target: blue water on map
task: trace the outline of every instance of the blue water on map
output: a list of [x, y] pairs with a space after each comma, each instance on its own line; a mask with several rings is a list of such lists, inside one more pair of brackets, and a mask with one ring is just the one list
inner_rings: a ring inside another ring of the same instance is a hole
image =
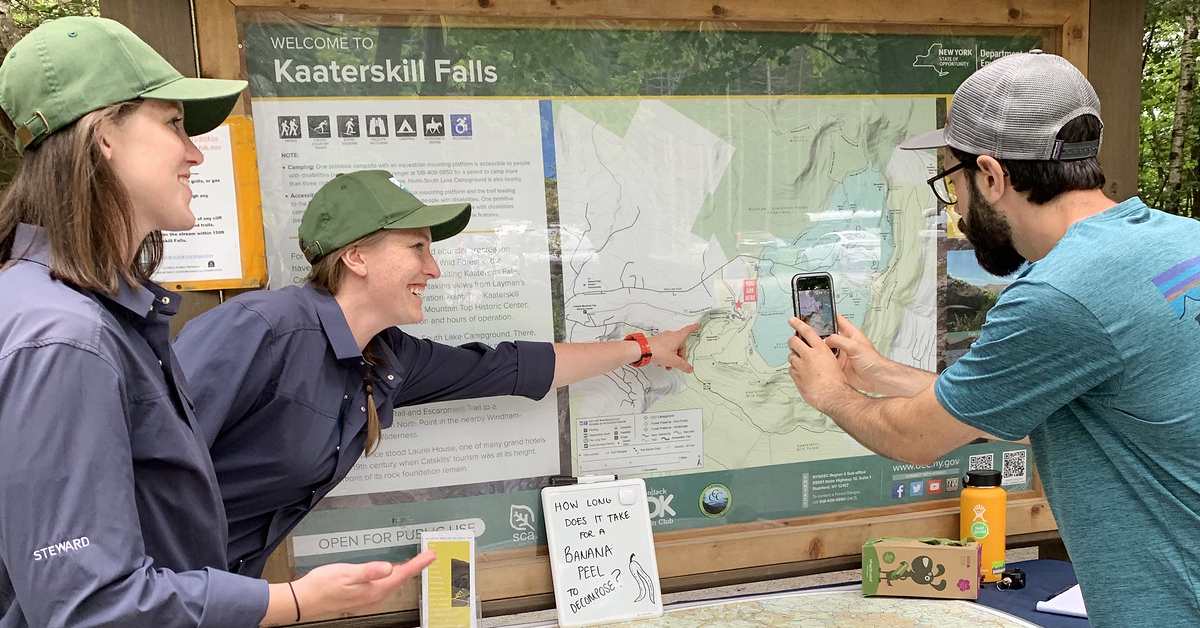
[[870, 303], [870, 295], [865, 293], [856, 305], [847, 299], [848, 282], [839, 280], [853, 275], [861, 285], [864, 277], [874, 278], [887, 267], [894, 249], [891, 224], [886, 204], [886, 184], [882, 173], [875, 169], [869, 169], [851, 176], [831, 194], [828, 210], [812, 214], [814, 218], [803, 233], [791, 235], [775, 234], [780, 239], [761, 250], [757, 279], [757, 313], [752, 332], [755, 349], [770, 367], [786, 366], [788, 355], [787, 341], [794, 334], [787, 321], [793, 314], [791, 295], [791, 279], [797, 273], [826, 272], [833, 274], [837, 312], [859, 322]]

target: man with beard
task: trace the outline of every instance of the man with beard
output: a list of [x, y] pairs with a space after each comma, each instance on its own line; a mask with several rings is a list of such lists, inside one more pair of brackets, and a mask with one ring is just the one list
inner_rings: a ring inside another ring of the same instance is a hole
[[992, 308], [971, 350], [939, 376], [883, 358], [864, 335], [843, 317], [825, 342], [798, 318], [789, 321], [799, 334], [790, 340], [790, 373], [802, 397], [866, 447], [887, 457], [924, 465], [977, 438], [1030, 439], [1046, 492], [1077, 574], [1093, 626], [1192, 625], [1200, 614], [1200, 580], [1189, 575], [1200, 555], [1191, 533], [1200, 528], [1200, 369], [1192, 363], [1200, 348], [1200, 222], [1152, 210], [1136, 197], [1116, 205], [1102, 194], [1104, 178], [1097, 161], [1102, 126], [1097, 95], [1085, 78], [1063, 58], [1037, 52], [1007, 56], [974, 73], [956, 92], [945, 129], [907, 140], [901, 149], [940, 149], [944, 169], [929, 181], [942, 202], [958, 205], [961, 226], [985, 271], [1002, 276], [1021, 271]]

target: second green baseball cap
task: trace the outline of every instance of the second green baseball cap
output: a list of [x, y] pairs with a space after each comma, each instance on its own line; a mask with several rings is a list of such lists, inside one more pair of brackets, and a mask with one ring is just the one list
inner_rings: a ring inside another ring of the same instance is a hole
[[18, 149], [22, 151], [90, 112], [114, 104], [139, 98], [181, 101], [184, 109], [184, 128], [190, 136], [202, 134], [219, 126], [229, 114], [247, 83], [243, 81], [184, 77], [152, 48], [119, 22], [104, 18], [72, 16], [52, 20], [39, 26], [13, 45], [0, 68], [0, 106], [14, 124]]
[[389, 172], [381, 170], [365, 170], [339, 175], [321, 187], [307, 205], [299, 229], [300, 248], [309, 262], [314, 263], [335, 250], [382, 229], [402, 229], [430, 227], [432, 241], [443, 240], [461, 232], [469, 222], [471, 211], [470, 203], [427, 205], [416, 198]]

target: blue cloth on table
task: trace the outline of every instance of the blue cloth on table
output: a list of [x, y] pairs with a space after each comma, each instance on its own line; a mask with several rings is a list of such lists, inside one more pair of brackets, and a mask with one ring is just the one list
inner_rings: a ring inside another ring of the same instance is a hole
[[998, 590], [994, 584], [990, 583], [982, 587], [978, 603], [1003, 611], [1026, 620], [1051, 628], [1085, 628], [1090, 625], [1087, 619], [1036, 611], [1037, 602], [1047, 599], [1077, 583], [1071, 562], [1052, 560], [1028, 560], [1009, 564], [1007, 568], [1018, 568], [1025, 572], [1027, 585], [1022, 589], [1014, 590]]

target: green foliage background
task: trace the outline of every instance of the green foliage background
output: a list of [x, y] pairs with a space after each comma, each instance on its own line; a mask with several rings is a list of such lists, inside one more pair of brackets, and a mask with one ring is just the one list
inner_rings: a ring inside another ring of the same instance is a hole
[[[3, 60], [11, 46], [30, 30], [47, 20], [70, 15], [99, 15], [99, 0], [0, 0], [0, 63]], [[15, 173], [19, 158], [11, 139], [0, 132], [0, 189], [7, 185]]]
[[[1165, 198], [1172, 127], [1180, 84], [1180, 53], [1184, 46], [1200, 47], [1196, 41], [1184, 41], [1184, 18], [1189, 12], [1200, 20], [1200, 4], [1193, 0], [1147, 0], [1142, 70], [1139, 171], [1139, 194], [1151, 205], [1181, 215], [1200, 217], [1200, 101], [1193, 105], [1187, 120], [1181, 188], [1176, 198]], [[747, 59], [763, 62], [778, 71], [773, 85], [762, 85], [763, 93], [779, 93], [820, 76], [823, 71], [836, 68], [841, 75], [852, 69], [858, 51], [822, 49], [818, 41], [811, 45], [821, 54], [808, 56], [809, 67], [802, 66], [802, 58], [784, 46], [776, 46], [769, 36], [756, 38], [757, 50], [721, 48], [692, 51], [701, 59], [681, 57], [669, 60], [661, 58], [660, 47], [672, 34], [666, 32], [635, 37], [612, 47], [615, 56], [589, 63], [571, 63], [572, 68], [594, 68], [598, 75], [574, 77], [579, 94], [590, 93], [590, 87], [612, 81], [606, 63], [629, 67], [645, 67], [652, 75], [636, 76], [644, 90], [647, 84], [662, 83], [662, 92], [688, 93], [690, 81], [711, 81], [714, 73], [736, 81]], [[0, 60], [19, 37], [45, 20], [68, 15], [99, 15], [99, 0], [0, 0]], [[546, 41], [509, 46], [513, 53], [512, 68], [524, 68], [527, 82], [554, 81], [554, 65], [524, 52], [546, 50]], [[12, 178], [18, 157], [9, 137], [0, 138], [0, 189]], [[564, 56], [580, 56], [586, 52], [567, 47], [560, 50]], [[613, 37], [612, 33], [597, 32], [596, 38]], [[741, 77], [752, 83], [758, 77]], [[555, 37], [553, 30], [544, 36]]]
[[1200, 43], [1184, 40], [1184, 18], [1190, 12], [1193, 18], [1200, 19], [1200, 4], [1192, 0], [1148, 0], [1146, 9], [1141, 88], [1142, 106], [1140, 120], [1139, 188], [1141, 197], [1151, 206], [1182, 215], [1200, 218], [1200, 102], [1194, 100], [1185, 127], [1186, 137], [1183, 154], [1182, 181], [1180, 192], [1173, 200], [1165, 194], [1172, 129], [1176, 110], [1176, 101], [1180, 86], [1181, 53], [1185, 45], [1191, 46], [1194, 55], [1200, 54]]

